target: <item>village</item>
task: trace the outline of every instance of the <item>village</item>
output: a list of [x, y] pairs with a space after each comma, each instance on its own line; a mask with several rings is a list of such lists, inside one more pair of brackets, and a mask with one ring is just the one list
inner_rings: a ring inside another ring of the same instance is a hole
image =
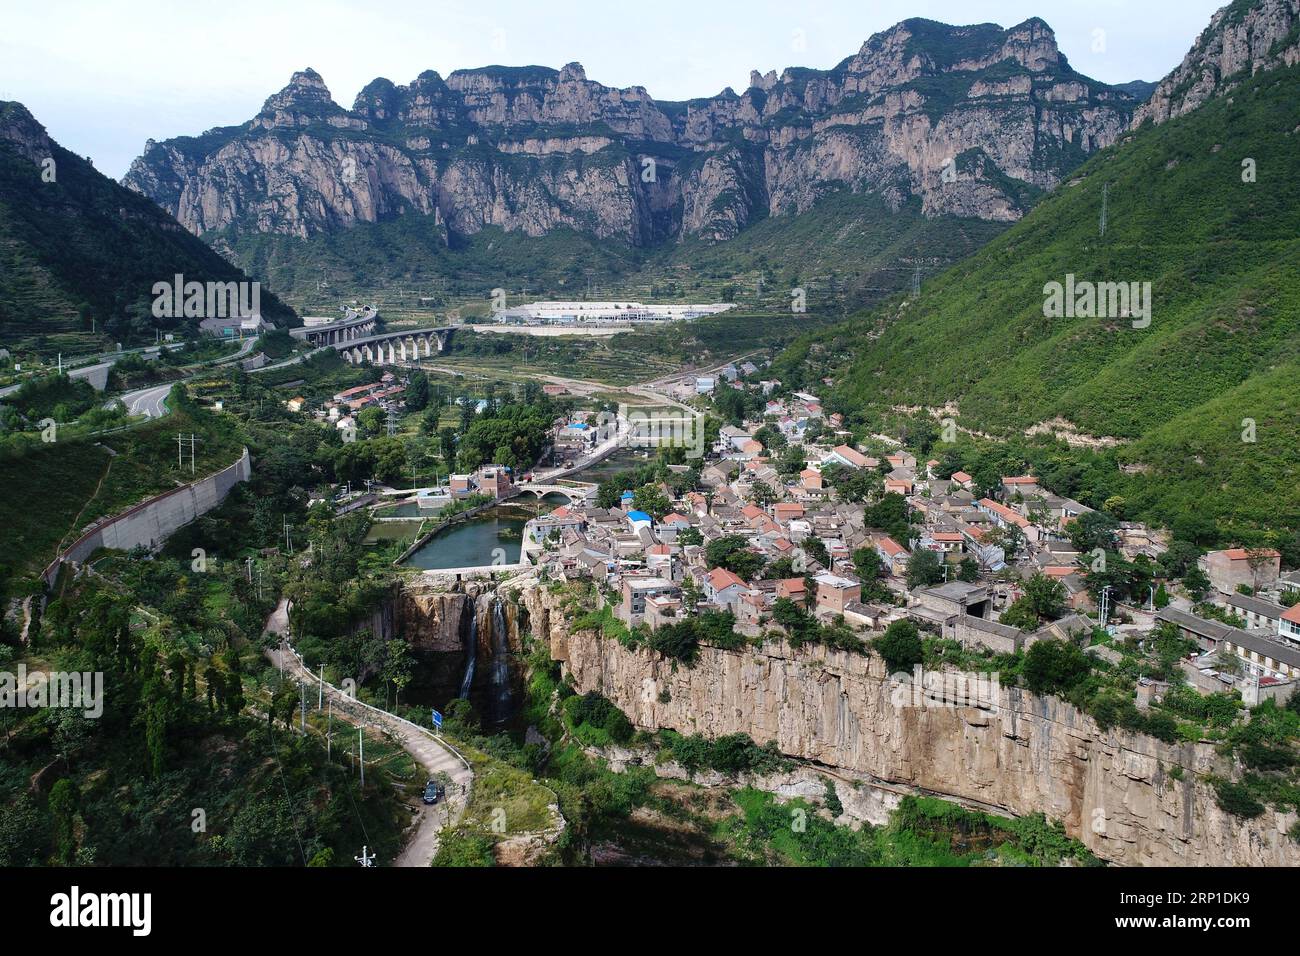
[[[687, 377], [672, 392], [682, 398], [731, 387], [764, 395], [761, 411], [738, 426], [723, 425], [703, 460], [667, 466], [670, 476], [689, 476], [698, 487], [676, 493], [687, 481], [661, 480], [648, 486], [619, 488], [616, 502], [577, 501], [529, 521], [525, 549], [547, 580], [588, 580], [625, 628], [651, 633], [708, 611], [729, 613], [736, 633], [752, 638], [789, 629], [792, 608], [824, 625], [846, 628], [870, 640], [900, 621], [987, 658], [1024, 652], [1043, 639], [1070, 640], [1090, 654], [1117, 665], [1124, 642], [1147, 649], [1156, 633], [1177, 633], [1189, 642], [1177, 668], [1182, 680], [1202, 694], [1238, 691], [1247, 705], [1290, 698], [1300, 673], [1300, 571], [1282, 572], [1280, 554], [1275, 550], [1235, 548], [1204, 553], [1179, 585], [1158, 571], [1170, 536], [1136, 521], [1110, 521], [1079, 502], [1055, 494], [1032, 475], [1007, 475], [989, 489], [962, 470], [945, 475], [937, 458], [921, 461], [895, 441], [893, 450], [870, 454], [853, 445], [840, 414], [825, 414], [817, 395], [787, 392], [748, 362], [708, 378]], [[1103, 574], [1106, 548], [1079, 550], [1077, 531], [1084, 526], [1110, 528], [1108, 546], [1126, 561], [1156, 569], [1139, 599], [1119, 600]], [[1140, 677], [1137, 703], [1159, 701], [1179, 676]], [[575, 433], [572, 423], [557, 423], [558, 442]]]

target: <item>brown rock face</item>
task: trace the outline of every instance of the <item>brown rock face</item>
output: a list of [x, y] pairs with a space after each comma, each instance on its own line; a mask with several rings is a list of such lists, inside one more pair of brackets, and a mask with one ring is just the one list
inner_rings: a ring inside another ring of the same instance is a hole
[[869, 39], [858, 53], [831, 70], [790, 69], [753, 76], [750, 89], [682, 103], [657, 103], [643, 88], [613, 89], [587, 79], [581, 66], [465, 69], [444, 78], [426, 71], [405, 87], [377, 78], [360, 93], [350, 111], [336, 105], [318, 73], [303, 70], [247, 124], [147, 146], [123, 183], [155, 200], [194, 232], [276, 233], [303, 237], [404, 215], [433, 216], [440, 227], [465, 236], [491, 225], [539, 236], [564, 227], [641, 246], [696, 235], [715, 242], [732, 238], [758, 217], [802, 212], [831, 190], [878, 194], [894, 209], [919, 196], [924, 215], [954, 214], [1003, 221], [1020, 217], [1034, 189], [1051, 188], [1089, 153], [1111, 143], [1129, 123], [1136, 102], [1126, 94], [1076, 74], [1060, 54], [1050, 27], [1034, 18], [1008, 30], [995, 26], [956, 27], [911, 19]]
[[625, 711], [636, 726], [718, 736], [742, 731], [758, 742], [774, 741], [785, 754], [882, 781], [978, 803], [1016, 815], [1040, 812], [1063, 825], [1101, 858], [1125, 865], [1298, 865], [1300, 848], [1286, 833], [1297, 817], [1270, 811], [1248, 822], [1222, 811], [1204, 775], [1232, 772], [1209, 744], [1171, 744], [1119, 730], [1106, 731], [1068, 704], [1008, 687], [998, 691], [994, 707], [919, 706], [906, 687], [890, 681], [879, 658], [771, 643], [759, 650], [731, 651], [703, 648], [694, 668], [679, 667], [647, 650], [632, 651], [588, 632], [568, 633], [551, 592], [534, 588], [523, 595], [534, 633], [550, 639], [553, 657], [563, 661], [579, 692], [599, 691]]

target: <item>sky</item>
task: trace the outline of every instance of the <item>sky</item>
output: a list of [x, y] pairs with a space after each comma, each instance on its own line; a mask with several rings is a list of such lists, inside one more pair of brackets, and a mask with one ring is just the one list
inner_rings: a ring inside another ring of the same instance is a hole
[[442, 73], [492, 64], [560, 66], [581, 61], [589, 79], [614, 87], [643, 86], [658, 100], [680, 100], [747, 88], [750, 72], [799, 66], [827, 69], [854, 53], [870, 35], [915, 15], [954, 24], [990, 22], [1010, 26], [1037, 15], [1054, 28], [1060, 48], [1076, 69], [1101, 81], [1158, 80], [1175, 67], [1223, 0], [702, 0], [497, 0], [493, 3], [432, 0], [49, 0], [35, 4], [4, 0], [0, 16], [0, 99], [23, 102], [59, 144], [93, 160], [100, 171], [119, 179], [150, 137], [157, 140], [245, 122], [298, 70], [311, 66], [322, 75], [336, 102], [349, 108], [359, 90], [378, 75], [403, 85], [428, 68]]

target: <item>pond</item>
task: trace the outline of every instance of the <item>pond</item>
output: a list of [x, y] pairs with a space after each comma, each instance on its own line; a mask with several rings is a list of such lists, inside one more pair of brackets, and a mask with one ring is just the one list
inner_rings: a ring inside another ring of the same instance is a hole
[[531, 513], [526, 510], [503, 505], [456, 524], [438, 533], [402, 563], [408, 566], [429, 570], [517, 563], [521, 554], [523, 528]]
[[423, 522], [419, 520], [410, 521], [385, 521], [372, 523], [363, 542], [367, 546], [382, 542], [405, 540], [413, 540], [418, 537]]
[[642, 449], [623, 448], [608, 457], [571, 476], [574, 480], [599, 484], [600, 482], [621, 472], [631, 470], [654, 460]]
[[383, 507], [376, 511], [376, 517], [392, 518], [397, 517], [430, 517], [436, 515], [439, 509], [433, 508], [421, 509], [417, 502], [412, 501]]

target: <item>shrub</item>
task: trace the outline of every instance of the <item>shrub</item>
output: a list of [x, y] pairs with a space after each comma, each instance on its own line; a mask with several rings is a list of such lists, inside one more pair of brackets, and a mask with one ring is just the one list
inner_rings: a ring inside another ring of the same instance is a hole
[[1087, 656], [1073, 643], [1057, 640], [1042, 640], [1033, 644], [1026, 653], [1022, 674], [1028, 689], [1039, 694], [1062, 694], [1074, 688], [1090, 674], [1091, 664]]
[[1260, 816], [1264, 812], [1265, 806], [1258, 801], [1246, 785], [1229, 781], [1219, 780], [1214, 782], [1218, 804], [1221, 809], [1240, 817], [1248, 819]]
[[911, 674], [915, 665], [923, 661], [923, 645], [916, 625], [912, 621], [900, 620], [890, 624], [883, 636], [875, 640], [872, 645], [885, 661], [888, 672], [892, 674], [901, 672]]

